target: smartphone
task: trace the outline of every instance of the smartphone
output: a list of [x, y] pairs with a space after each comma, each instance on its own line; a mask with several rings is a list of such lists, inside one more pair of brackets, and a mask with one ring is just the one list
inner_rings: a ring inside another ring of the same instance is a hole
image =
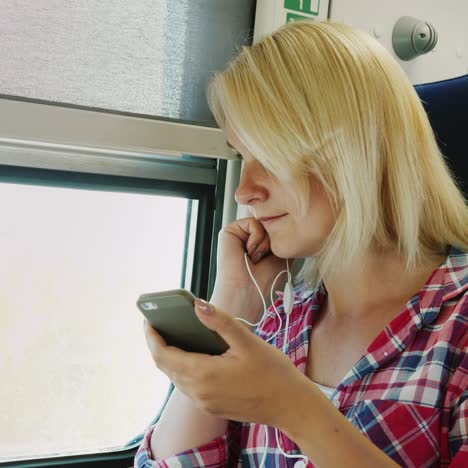
[[186, 351], [218, 355], [224, 353], [229, 347], [223, 339], [215, 332], [207, 328], [198, 318], [195, 312], [194, 305], [195, 296], [190, 292], [184, 289], [175, 289], [166, 291], [143, 294], [137, 299], [137, 306], [149, 322], [158, 332], [169, 345], [178, 347]]

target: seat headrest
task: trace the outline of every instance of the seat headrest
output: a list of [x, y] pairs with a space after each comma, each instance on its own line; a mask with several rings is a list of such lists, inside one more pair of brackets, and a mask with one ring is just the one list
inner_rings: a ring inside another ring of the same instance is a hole
[[466, 198], [468, 194], [468, 166], [467, 162], [468, 156], [468, 74], [459, 77], [442, 81], [417, 85], [415, 88], [427, 113], [441, 150], [447, 161]]

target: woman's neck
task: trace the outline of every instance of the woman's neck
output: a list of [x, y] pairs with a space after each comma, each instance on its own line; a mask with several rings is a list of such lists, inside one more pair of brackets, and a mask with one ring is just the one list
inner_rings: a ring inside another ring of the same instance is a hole
[[380, 313], [385, 309], [394, 310], [396, 306], [402, 306], [415, 294], [420, 291], [431, 275], [445, 260], [446, 255], [434, 255], [426, 258], [416, 270], [409, 272], [405, 270], [405, 261], [393, 251], [375, 253], [369, 251], [355, 267], [338, 273], [330, 277], [324, 277], [324, 282], [328, 295], [327, 313], [338, 319], [343, 318], [358, 318], [369, 314]]

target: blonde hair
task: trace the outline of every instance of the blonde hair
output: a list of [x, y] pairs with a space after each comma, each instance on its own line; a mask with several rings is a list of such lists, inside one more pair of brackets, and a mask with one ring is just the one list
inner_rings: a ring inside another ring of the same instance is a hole
[[447, 253], [449, 245], [468, 250], [468, 212], [464, 198], [439, 149], [425, 111], [413, 86], [397, 62], [380, 43], [364, 32], [344, 24], [304, 20], [289, 23], [251, 47], [245, 46], [223, 71], [216, 73], [209, 82], [207, 93], [209, 105], [220, 127], [228, 123], [246, 147], [265, 168], [285, 181], [294, 181], [299, 207], [306, 212], [309, 192], [308, 174], [313, 174], [321, 181], [329, 196], [337, 217], [334, 227], [318, 253], [305, 261], [297, 279], [319, 286], [325, 273], [338, 271], [351, 265], [371, 246], [381, 249], [396, 248], [406, 261], [407, 270], [415, 268], [426, 255]]

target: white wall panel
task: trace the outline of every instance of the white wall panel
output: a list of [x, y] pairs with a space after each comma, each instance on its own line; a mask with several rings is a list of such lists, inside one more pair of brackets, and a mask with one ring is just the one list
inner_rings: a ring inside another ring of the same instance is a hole
[[[391, 0], [331, 0], [330, 19], [353, 25], [367, 31], [379, 40], [397, 59], [414, 84], [437, 81], [468, 74], [468, 0]], [[438, 33], [438, 43], [433, 51], [409, 61], [401, 61], [393, 51], [392, 42], [392, 32], [394, 24], [402, 16], [412, 16], [430, 23], [435, 27]]]

